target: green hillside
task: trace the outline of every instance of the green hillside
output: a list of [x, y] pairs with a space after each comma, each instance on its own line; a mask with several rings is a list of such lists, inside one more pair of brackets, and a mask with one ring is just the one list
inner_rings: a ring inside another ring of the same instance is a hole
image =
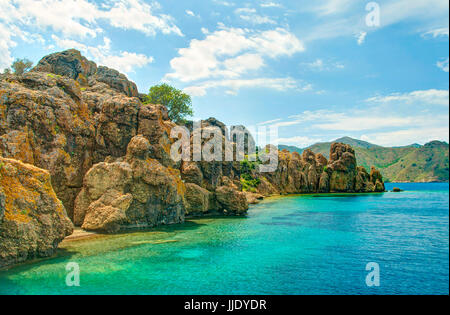
[[[449, 181], [449, 146], [446, 142], [434, 141], [422, 146], [415, 144], [410, 146], [398, 147], [383, 147], [359, 140], [348, 137], [344, 137], [336, 140], [335, 142], [341, 142], [351, 145], [355, 150], [358, 163], [368, 169], [372, 166], [377, 167], [382, 173], [386, 181], [391, 182], [444, 182]], [[321, 153], [328, 158], [331, 142], [319, 143], [307, 147], [316, 153]], [[305, 150], [292, 146], [286, 146], [280, 145], [279, 148], [301, 153]]]

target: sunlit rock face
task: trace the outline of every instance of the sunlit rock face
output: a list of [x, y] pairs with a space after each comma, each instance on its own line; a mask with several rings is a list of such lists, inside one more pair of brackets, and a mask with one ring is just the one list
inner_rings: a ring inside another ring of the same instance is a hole
[[0, 157], [0, 268], [25, 261], [30, 259], [51, 256], [61, 241], [73, 232], [73, 226], [66, 213], [64, 206], [56, 196], [51, 184], [49, 172], [19, 161]]
[[350, 192], [383, 192], [385, 189], [381, 173], [372, 167], [370, 176], [363, 167], [357, 165], [354, 150], [348, 145], [340, 143], [332, 143], [330, 151], [330, 160], [328, 160], [321, 154], [315, 154], [310, 150], [305, 150], [301, 156], [297, 152], [291, 153], [285, 150], [279, 152], [279, 164], [277, 170], [271, 173], [263, 174], [254, 173], [253, 176], [260, 179], [260, 183], [257, 189], [259, 193], [264, 195], [306, 193], [327, 193]]

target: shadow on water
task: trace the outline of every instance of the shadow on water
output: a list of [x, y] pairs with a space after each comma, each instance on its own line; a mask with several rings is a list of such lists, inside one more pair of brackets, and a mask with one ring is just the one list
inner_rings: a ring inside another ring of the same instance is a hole
[[[78, 239], [68, 240], [61, 243], [52, 256], [40, 258], [36, 258], [20, 263], [11, 266], [0, 268], [0, 284], [4, 284], [6, 280], [9, 281], [5, 275], [12, 272], [25, 272], [40, 265], [45, 265], [50, 266], [59, 264], [63, 261], [68, 261], [73, 257], [80, 254], [79, 246], [88, 246], [102, 243], [109, 240], [111, 243], [115, 243], [115, 239], [127, 237], [146, 237], [148, 233], [148, 238], [157, 238], [158, 233], [168, 233], [164, 236], [170, 238], [170, 234], [195, 230], [207, 225], [198, 221], [204, 221], [207, 219], [194, 218], [190, 218], [183, 223], [179, 224], [158, 226], [154, 228], [136, 229], [125, 230], [114, 234], [95, 234], [91, 236]], [[139, 243], [123, 242], [111, 250], [119, 250], [122, 248], [132, 247], [141, 245]], [[214, 217], [214, 219], [221, 218], [221, 217]], [[213, 217], [207, 217], [209, 218], [213, 219]]]
[[36, 265], [44, 264], [49, 265], [54, 265], [58, 264], [61, 259], [65, 260], [77, 254], [77, 251], [70, 250], [63, 248], [58, 248], [53, 255], [48, 257], [36, 258], [10, 266], [0, 268], [0, 282], [2, 285], [7, 278], [2, 277], [2, 273], [7, 273], [13, 270], [16, 271], [26, 271], [36, 267]]

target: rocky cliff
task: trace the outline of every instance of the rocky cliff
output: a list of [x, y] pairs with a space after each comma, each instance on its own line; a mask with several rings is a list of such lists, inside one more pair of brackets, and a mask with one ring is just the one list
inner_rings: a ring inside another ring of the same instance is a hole
[[[166, 108], [160, 105], [144, 105], [138, 97], [137, 87], [122, 74], [89, 61], [74, 49], [45, 56], [32, 71], [21, 76], [5, 75], [0, 82], [0, 152], [5, 156], [38, 166], [50, 172], [52, 183], [58, 197], [63, 203], [71, 220], [77, 225], [91, 230], [114, 231], [121, 228], [153, 226], [158, 224], [183, 222], [185, 213], [192, 215], [203, 215], [213, 213], [243, 214], [248, 208], [244, 194], [239, 191], [239, 175], [230, 163], [175, 163], [170, 158], [170, 149], [172, 142], [168, 135], [175, 124], [169, 120]], [[145, 148], [146, 153], [133, 154], [138, 144]], [[228, 180], [221, 177], [229, 176]], [[119, 174], [121, 181], [117, 182]]]
[[30, 259], [49, 256], [53, 254], [59, 242], [72, 233], [73, 227], [60, 200], [56, 196], [51, 185], [49, 172], [19, 161], [0, 157], [0, 268]]
[[[314, 192], [371, 192], [385, 190], [381, 176], [374, 168], [369, 175], [362, 167], [357, 167], [353, 149], [343, 144], [333, 144], [329, 160], [308, 150], [301, 155], [284, 151], [280, 153], [278, 169], [272, 173], [264, 174], [242, 168], [241, 162], [175, 162], [170, 157], [171, 144], [176, 140], [170, 138], [170, 132], [176, 125], [169, 119], [167, 109], [162, 105], [142, 104], [135, 84], [115, 70], [100, 66], [88, 60], [74, 49], [45, 56], [32, 71], [21, 76], [3, 75], [0, 81], [0, 152], [3, 157], [22, 161], [4, 160], [27, 170], [25, 189], [31, 201], [25, 201], [26, 209], [8, 197], [7, 193], [0, 193], [0, 220], [3, 236], [1, 243], [3, 259], [9, 262], [19, 261], [26, 258], [50, 254], [64, 236], [70, 233], [71, 225], [65, 214], [78, 226], [88, 230], [112, 233], [121, 230], [184, 222], [185, 216], [224, 215], [244, 215], [248, 209], [248, 204], [256, 202], [265, 195]], [[31, 227], [25, 228], [10, 220], [12, 213], [20, 213], [23, 208], [28, 213], [38, 213], [27, 222]], [[211, 118], [200, 123], [204, 129], [219, 127], [224, 139], [229, 136], [226, 126], [215, 119]], [[5, 188], [8, 181], [21, 180], [5, 173]], [[45, 226], [52, 226], [41, 234], [35, 232]], [[29, 163], [39, 168], [35, 168], [22, 163]], [[192, 129], [192, 123], [186, 126]]]

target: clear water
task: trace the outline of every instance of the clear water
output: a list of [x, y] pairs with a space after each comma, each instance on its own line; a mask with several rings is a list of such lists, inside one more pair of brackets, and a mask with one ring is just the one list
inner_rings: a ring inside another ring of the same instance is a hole
[[[388, 184], [388, 190], [397, 185], [406, 192], [362, 195], [314, 195], [285, 197], [267, 200], [251, 209], [247, 218], [227, 218], [195, 220], [180, 226], [163, 228], [156, 231], [99, 237], [95, 239], [63, 243], [56, 257], [20, 266], [0, 273], [0, 293], [5, 294], [385, 294], [449, 294], [449, 188], [448, 184]], [[65, 286], [67, 262], [77, 262], [81, 270], [81, 287]], [[366, 287], [366, 265], [371, 261], [380, 265], [380, 287]]]

